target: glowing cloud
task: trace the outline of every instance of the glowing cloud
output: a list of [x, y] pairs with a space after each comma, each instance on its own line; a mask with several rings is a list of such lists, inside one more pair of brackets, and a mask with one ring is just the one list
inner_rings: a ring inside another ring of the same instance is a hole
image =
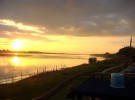
[[77, 32], [81, 29], [79, 28], [77, 28], [72, 26], [68, 28], [64, 27], [60, 27], [59, 30], [67, 32]]
[[14, 21], [6, 19], [1, 19], [0, 22], [1, 25], [6, 25], [10, 26], [15, 27], [20, 30], [29, 31], [31, 31], [39, 33], [44, 33], [44, 29], [46, 28], [40, 27], [42, 28], [33, 26], [22, 24], [24, 23], [18, 23]]

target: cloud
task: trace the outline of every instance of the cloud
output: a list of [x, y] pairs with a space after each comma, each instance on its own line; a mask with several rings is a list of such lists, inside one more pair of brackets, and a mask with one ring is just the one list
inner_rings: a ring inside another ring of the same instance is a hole
[[39, 33], [44, 33], [43, 29], [44, 29], [46, 28], [41, 28], [33, 26], [22, 24], [24, 23], [18, 23], [14, 21], [6, 19], [1, 19], [0, 22], [1, 25], [9, 26], [14, 27], [20, 30], [29, 31], [31, 31]]
[[53, 39], [47, 38], [49, 37], [43, 34], [35, 33], [30, 32], [32, 33], [24, 32], [23, 33], [21, 32], [13, 31], [15, 32], [7, 31], [3, 31], [5, 32], [1, 32], [0, 36], [2, 36], [0, 38], [2, 39], [6, 39], [6, 38], [11, 40], [18, 39], [25, 39], [29, 40], [40, 41], [53, 42], [57, 42], [59, 41]]
[[0, 19], [7, 19], [5, 20], [1, 20], [0, 24], [5, 25], [11, 26], [14, 31], [16, 27], [19, 31], [30, 31], [32, 32], [45, 34], [52, 35], [63, 35], [84, 36], [111, 36], [126, 35], [133, 34], [134, 36], [135, 30], [135, 1], [133, 0], [11, 0], [1, 0], [0, 3]]

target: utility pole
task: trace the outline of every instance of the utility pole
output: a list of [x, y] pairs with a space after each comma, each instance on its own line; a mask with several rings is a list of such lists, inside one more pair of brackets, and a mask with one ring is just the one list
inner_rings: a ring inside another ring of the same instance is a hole
[[130, 43], [130, 60], [132, 60], [132, 56], [131, 58], [132, 54], [132, 36], [131, 34]]
[[132, 36], [131, 34], [130, 43], [130, 50], [132, 46]]

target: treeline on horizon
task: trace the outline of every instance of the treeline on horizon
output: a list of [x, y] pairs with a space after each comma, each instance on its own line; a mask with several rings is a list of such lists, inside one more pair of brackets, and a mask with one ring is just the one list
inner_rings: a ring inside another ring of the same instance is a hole
[[0, 53], [44, 53], [46, 52], [34, 51], [13, 51], [6, 49], [2, 49], [1, 51], [0, 49]]
[[[135, 57], [135, 48], [133, 47], [125, 46], [127, 47], [120, 48], [118, 51], [118, 52], [112, 54], [108, 52], [107, 52], [103, 54], [91, 54], [89, 55], [94, 56], [107, 57], [111, 57], [117, 55], [122, 55], [126, 57], [133, 55], [132, 56], [134, 55]], [[1, 51], [0, 49], [0, 53], [29, 53], [42, 54], [69, 54], [67, 53], [55, 53], [47, 52], [33, 51], [13, 51], [6, 49], [2, 49]]]

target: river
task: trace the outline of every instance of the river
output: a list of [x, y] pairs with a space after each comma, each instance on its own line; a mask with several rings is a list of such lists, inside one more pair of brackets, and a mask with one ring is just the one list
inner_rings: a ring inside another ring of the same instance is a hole
[[[0, 56], [0, 77], [4, 76], [8, 77], [10, 76], [14, 76], [22, 74], [28, 74], [40, 72], [44, 71], [48, 71], [53, 70], [57, 68], [58, 69], [64, 68], [71, 67], [82, 64], [87, 63], [88, 63], [88, 59], [90, 56], [91, 55], [81, 54], [21, 54], [21, 56], [18, 56], [18, 54], [13, 55], [15, 56]], [[105, 58], [99, 57], [97, 57], [98, 60], [102, 60]]]

